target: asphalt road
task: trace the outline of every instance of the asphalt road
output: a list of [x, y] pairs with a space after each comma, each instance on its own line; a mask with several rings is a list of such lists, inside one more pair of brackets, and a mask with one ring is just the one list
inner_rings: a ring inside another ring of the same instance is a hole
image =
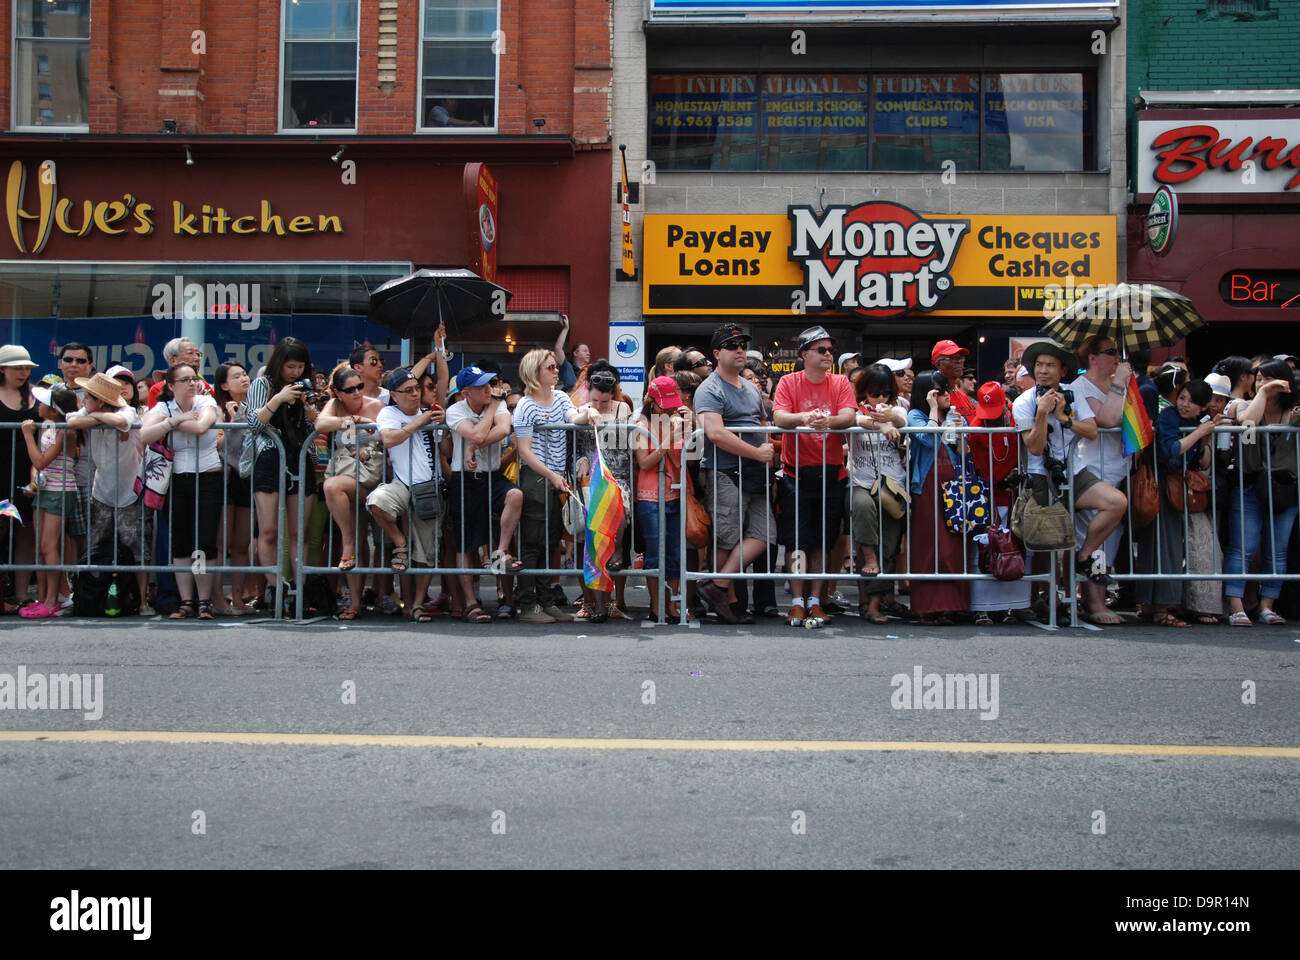
[[[392, 617], [306, 624], [0, 621], [0, 672], [103, 674], [102, 718], [86, 721], [81, 710], [0, 710], [0, 868], [475, 867], [871, 867], [1295, 868], [1300, 862], [1300, 718], [1300, 628], [1082, 629], [871, 627], [850, 616], [814, 633], [770, 623], [747, 627], [407, 624]], [[901, 702], [932, 674], [974, 674], [986, 694], [983, 709], [957, 703], [941, 688], [931, 710]], [[41, 731], [124, 731], [97, 742], [38, 740]], [[231, 742], [249, 732], [275, 735], [266, 743]], [[1077, 754], [1058, 745], [1097, 744]]]

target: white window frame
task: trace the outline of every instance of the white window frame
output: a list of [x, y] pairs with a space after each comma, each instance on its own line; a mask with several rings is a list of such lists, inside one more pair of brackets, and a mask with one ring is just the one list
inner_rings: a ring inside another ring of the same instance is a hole
[[[480, 136], [497, 133], [499, 129], [501, 101], [500, 95], [501, 53], [494, 53], [493, 125], [489, 127], [440, 127], [426, 126], [424, 120], [424, 50], [426, 42], [425, 31], [425, 9], [427, 0], [419, 0], [419, 15], [417, 69], [417, 79], [415, 95], [416, 103], [415, 107], [416, 117], [415, 129], [418, 134], [438, 136]], [[482, 42], [484, 38], [439, 37], [437, 40], [475, 42]], [[496, 31], [501, 34], [501, 0], [496, 0]]]
[[[287, 8], [294, 0], [281, 0], [277, 109], [277, 133], [285, 135], [327, 136], [356, 134], [359, 109], [360, 62], [360, 26], [364, 0], [357, 0], [357, 34], [355, 38], [356, 56], [354, 63], [354, 105], [353, 110], [354, 124], [350, 127], [327, 126], [323, 127], [287, 127], [283, 126], [285, 115], [285, 85], [286, 43], [313, 42], [287, 39]], [[340, 42], [336, 40], [322, 42]]]
[[[17, 104], [20, 99], [19, 53], [18, 52], [20, 40], [49, 42], [80, 43], [86, 44], [88, 51], [93, 37], [94, 3], [91, 3], [89, 16], [90, 30], [87, 37], [74, 40], [67, 38], [46, 38], [20, 37], [18, 33], [20, 0], [11, 0], [11, 12], [10, 49], [11, 53], [10, 108], [10, 129], [14, 131], [24, 131], [66, 133], [89, 133], [89, 115], [86, 124], [57, 125], [53, 124], [18, 124], [15, 119], [18, 112]], [[87, 112], [89, 114], [90, 104], [88, 95]]]

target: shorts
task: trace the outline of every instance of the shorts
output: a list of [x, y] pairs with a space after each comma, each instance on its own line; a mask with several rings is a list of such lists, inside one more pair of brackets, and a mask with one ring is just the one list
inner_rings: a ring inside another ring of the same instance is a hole
[[[253, 490], [258, 493], [279, 493], [279, 487], [281, 472], [280, 458], [277, 451], [273, 448], [257, 454], [252, 474]], [[302, 495], [311, 496], [315, 495], [317, 488], [317, 472], [313, 462], [309, 459], [306, 471], [306, 489], [301, 491]], [[300, 494], [300, 485], [299, 478], [294, 472], [285, 472], [284, 479], [286, 496], [296, 496]]]
[[703, 482], [701, 502], [711, 516], [714, 542], [718, 548], [729, 550], [735, 547], [742, 538], [774, 543], [776, 528], [767, 490], [740, 495], [736, 478], [715, 469], [701, 469], [701, 478]]
[[[1073, 496], [1076, 501], [1093, 486], [1103, 481], [1087, 467], [1075, 474], [1073, 481]], [[1048, 477], [1040, 475], [1032, 475], [1030, 479], [1031, 490], [1037, 503], [1041, 505], [1048, 505], [1048, 498], [1049, 482]], [[1068, 502], [1062, 493], [1058, 499]]]
[[452, 474], [448, 484], [449, 512], [452, 526], [450, 533], [454, 547], [458, 553], [467, 553], [488, 545], [494, 524], [498, 524], [504, 509], [507, 495], [518, 487], [499, 472], [490, 475], [460, 472]]
[[78, 492], [74, 490], [42, 490], [37, 491], [36, 506], [40, 512], [63, 517], [66, 513], [70, 514], [75, 508]]
[[410, 499], [408, 488], [398, 480], [377, 486], [367, 497], [365, 502], [368, 509], [377, 509], [399, 523], [404, 517], [408, 518], [408, 545], [412, 563], [427, 566], [436, 566], [439, 558], [439, 536], [441, 519], [421, 520], [413, 516], [408, 516]]
[[800, 468], [797, 472], [798, 484], [788, 472], [778, 480], [779, 509], [778, 524], [778, 543], [789, 549], [814, 549], [831, 547], [840, 534], [843, 518], [847, 480], [839, 478], [840, 466]]
[[251, 478], [241, 477], [237, 470], [229, 470], [226, 475], [225, 498], [225, 504], [235, 508], [251, 509], [252, 501], [252, 487]]

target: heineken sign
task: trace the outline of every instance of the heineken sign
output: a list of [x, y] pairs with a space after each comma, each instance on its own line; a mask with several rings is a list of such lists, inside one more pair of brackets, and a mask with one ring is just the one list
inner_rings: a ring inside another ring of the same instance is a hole
[[1152, 251], [1159, 256], [1165, 256], [1170, 250], [1178, 226], [1178, 208], [1176, 194], [1166, 185], [1159, 188], [1156, 192], [1146, 218], [1147, 235]]

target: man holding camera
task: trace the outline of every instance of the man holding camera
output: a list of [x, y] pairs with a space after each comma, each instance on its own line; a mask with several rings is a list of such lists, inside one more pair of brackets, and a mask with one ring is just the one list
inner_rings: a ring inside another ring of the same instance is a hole
[[1085, 405], [1076, 410], [1073, 391], [1060, 385], [1065, 376], [1074, 374], [1077, 364], [1074, 354], [1062, 346], [1050, 341], [1040, 341], [1027, 348], [1022, 358], [1022, 364], [1034, 374], [1035, 388], [1022, 393], [1013, 404], [1013, 416], [1028, 452], [1027, 466], [1034, 498], [1042, 505], [1049, 503], [1052, 495], [1064, 498], [1072, 485], [1074, 511], [1096, 510], [1075, 560], [1076, 572], [1100, 586], [1110, 581], [1103, 565], [1100, 570], [1094, 569], [1092, 557], [1123, 519], [1127, 504], [1124, 494], [1105, 482], [1076, 458], [1076, 473], [1069, 477], [1071, 452], [1080, 439], [1096, 440], [1098, 427], [1092, 410]]

